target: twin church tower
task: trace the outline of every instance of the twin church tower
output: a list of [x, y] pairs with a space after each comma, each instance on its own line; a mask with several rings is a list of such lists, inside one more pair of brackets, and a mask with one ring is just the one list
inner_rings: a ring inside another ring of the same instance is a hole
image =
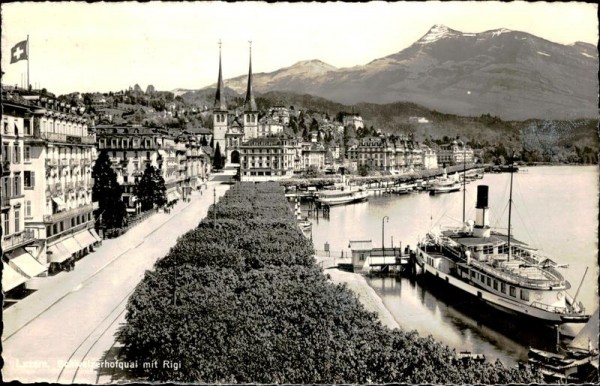
[[243, 111], [243, 119], [241, 123], [238, 117], [229, 113], [225, 96], [224, 83], [222, 74], [221, 51], [221, 44], [219, 41], [219, 67], [217, 87], [213, 109], [213, 134], [215, 149], [218, 143], [222, 155], [226, 157], [228, 163], [239, 163], [239, 147], [241, 143], [258, 136], [258, 111], [254, 97], [252, 87], [252, 49], [250, 41], [249, 54], [249, 68], [247, 88]]

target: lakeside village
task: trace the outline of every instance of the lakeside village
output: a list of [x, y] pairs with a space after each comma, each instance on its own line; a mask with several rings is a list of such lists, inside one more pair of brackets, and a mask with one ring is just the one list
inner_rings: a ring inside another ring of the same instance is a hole
[[[306, 198], [323, 208], [366, 200], [369, 194], [404, 193], [416, 190], [428, 190], [434, 194], [464, 190], [465, 182], [482, 177], [483, 165], [478, 163], [479, 151], [456, 139], [434, 147], [415, 142], [410, 136], [389, 135], [365, 127], [359, 114], [341, 114], [340, 120], [314, 118], [309, 128], [302, 118], [302, 130], [293, 130], [291, 125], [308, 112], [280, 106], [259, 112], [252, 89], [252, 68], [250, 63], [246, 96], [242, 108], [229, 110], [219, 61], [218, 83], [212, 113], [212, 128], [151, 127], [103, 121], [78, 104], [62, 100], [45, 91], [3, 86], [1, 207], [2, 211], [2, 285], [6, 298], [4, 307], [10, 307], [36, 288], [36, 282], [74, 268], [77, 261], [101, 247], [103, 238], [118, 236], [157, 210], [166, 210], [179, 200], [188, 201], [192, 191], [206, 191], [206, 181], [224, 168], [237, 170], [230, 182], [277, 182], [286, 187], [287, 196], [293, 199], [285, 209], [295, 211], [296, 198]], [[522, 242], [511, 245], [512, 237], [491, 232], [489, 228], [487, 190], [478, 189], [477, 220], [468, 229], [432, 236], [414, 251], [386, 251], [356, 241], [352, 248], [353, 267], [359, 271], [379, 255], [382, 267], [412, 263], [413, 272], [428, 272], [492, 304], [499, 304], [507, 299], [514, 303], [514, 311], [526, 309], [540, 319], [558, 323], [586, 323], [591, 316], [565, 291], [566, 283], [551, 261], [540, 261]], [[597, 348], [588, 347], [588, 355], [566, 357], [539, 351], [532, 353], [533, 360], [553, 379], [571, 380], [598, 360]], [[274, 197], [285, 193], [273, 183], [261, 184], [237, 184], [229, 200], [249, 195], [240, 205], [259, 218], [252, 208], [261, 205], [260, 195], [273, 198], [275, 207], [269, 209], [281, 217], [281, 203]], [[348, 128], [363, 134], [358, 138], [344, 138]], [[300, 217], [295, 225], [306, 231], [310, 224]], [[234, 216], [224, 203], [218, 216]], [[517, 166], [509, 165], [492, 170], [515, 172]], [[129, 342], [139, 332], [129, 326]], [[266, 244], [269, 237], [252, 233]], [[139, 359], [140, 351], [131, 351], [131, 358]], [[257, 379], [241, 377], [251, 383]], [[481, 358], [466, 356], [476, 362]], [[247, 225], [236, 224], [247, 231]]]

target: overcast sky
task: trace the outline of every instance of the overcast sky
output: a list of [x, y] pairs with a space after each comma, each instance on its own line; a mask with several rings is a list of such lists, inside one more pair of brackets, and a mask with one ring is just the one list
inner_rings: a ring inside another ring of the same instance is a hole
[[443, 24], [453, 29], [473, 33], [500, 28], [525, 31], [557, 43], [568, 44], [578, 41], [598, 44], [597, 5], [584, 3], [468, 2], [384, 3], [294, 3], [290, 4], [197, 2], [193, 3], [16, 3], [2, 4], [2, 68], [5, 73], [2, 82], [11, 85], [20, 84], [27, 71], [27, 61], [10, 64], [10, 47], [30, 36], [30, 82], [56, 93], [122, 90], [137, 83], [144, 89], [151, 83], [159, 90], [171, 90], [177, 88], [201, 88], [216, 82], [218, 65], [218, 40], [223, 42], [223, 74], [226, 79], [246, 73], [248, 66], [248, 39], [253, 41], [253, 72], [268, 72], [291, 65], [301, 60], [320, 59], [339, 68], [360, 65], [404, 49], [422, 36], [435, 24]]

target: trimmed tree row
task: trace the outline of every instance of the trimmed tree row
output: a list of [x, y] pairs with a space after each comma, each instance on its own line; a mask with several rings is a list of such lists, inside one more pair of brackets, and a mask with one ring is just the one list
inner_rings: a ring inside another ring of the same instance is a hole
[[[455, 352], [429, 338], [420, 338], [417, 333], [389, 329], [381, 324], [374, 313], [367, 312], [346, 285], [333, 285], [314, 263], [312, 243], [301, 234], [285, 199], [283, 188], [274, 183], [242, 184], [233, 186], [196, 229], [184, 234], [172, 249], [138, 285], [127, 306], [126, 322], [117, 338], [124, 346], [122, 359], [139, 363], [130, 375], [148, 380], [205, 383], [486, 383], [530, 383], [540, 380], [528, 370], [507, 369], [500, 364], [478, 363], [455, 359]], [[178, 363], [177, 371], [164, 363]], [[157, 360], [158, 366], [142, 366]], [[213, 213], [216, 209], [217, 222], [213, 225]]]

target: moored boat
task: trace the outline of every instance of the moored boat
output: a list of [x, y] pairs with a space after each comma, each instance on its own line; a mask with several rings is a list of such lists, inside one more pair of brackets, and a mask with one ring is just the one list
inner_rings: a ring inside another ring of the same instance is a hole
[[341, 205], [359, 202], [368, 200], [368, 191], [362, 188], [344, 186], [340, 186], [332, 190], [325, 190], [317, 193], [316, 200], [319, 204], [330, 206]]
[[449, 177], [444, 173], [444, 175], [433, 182], [430, 188], [430, 194], [435, 195], [435, 194], [448, 193], [462, 190], [461, 189], [461, 184], [458, 179], [454, 179]]
[[531, 317], [550, 324], [575, 323], [585, 323], [589, 318], [581, 302], [577, 302], [567, 291], [571, 286], [558, 270], [559, 265], [525, 243], [514, 238], [509, 231], [508, 235], [493, 231], [489, 225], [488, 204], [488, 187], [480, 184], [477, 191], [476, 220], [466, 222], [462, 227], [431, 231], [417, 246], [415, 260], [424, 273], [428, 274], [478, 298], [497, 309], [513, 314]]

